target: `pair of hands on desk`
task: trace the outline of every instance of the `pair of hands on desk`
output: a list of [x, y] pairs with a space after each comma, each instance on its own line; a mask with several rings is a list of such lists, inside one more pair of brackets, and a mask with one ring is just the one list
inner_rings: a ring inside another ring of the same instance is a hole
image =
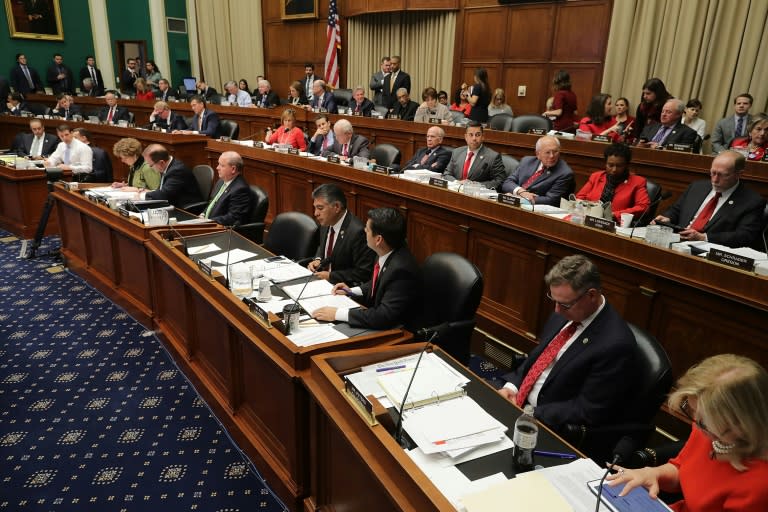
[[[706, 234], [697, 231], [689, 228], [687, 228], [679, 232], [680, 237], [681, 241], [707, 241], [707, 237]], [[655, 224], [659, 221], [665, 223], [670, 223], [670, 218], [660, 215], [658, 215], [650, 224]]]
[[307, 266], [308, 269], [314, 273], [316, 278], [324, 280], [328, 280], [330, 276], [330, 271], [316, 271], [320, 267], [321, 261], [319, 258], [310, 262]]
[[[312, 312], [312, 317], [317, 320], [330, 322], [335, 321], [337, 308], [335, 307], [322, 307]], [[349, 295], [350, 287], [344, 283], [337, 283], [332, 290], [332, 295]]]

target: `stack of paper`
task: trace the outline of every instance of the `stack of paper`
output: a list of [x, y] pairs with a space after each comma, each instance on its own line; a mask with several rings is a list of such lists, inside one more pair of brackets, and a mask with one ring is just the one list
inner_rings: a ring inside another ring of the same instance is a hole
[[321, 307], [333, 307], [341, 309], [349, 309], [361, 307], [360, 305], [346, 295], [332, 295], [333, 286], [329, 281], [317, 279], [307, 283], [303, 283], [282, 287], [283, 291], [290, 297], [294, 299], [301, 297], [299, 301], [300, 306], [306, 311], [310, 313]]
[[[378, 377], [379, 384], [393, 404], [399, 409], [405, 397], [405, 409], [416, 407], [462, 395], [468, 379], [450, 367], [434, 354], [426, 353], [422, 359], [418, 369], [409, 367], [386, 373]], [[411, 378], [414, 374], [416, 372], [411, 385]]]
[[489, 488], [482, 492], [466, 495], [461, 498], [467, 512], [495, 512], [505, 510], [514, 510], [518, 512], [537, 512], [541, 511], [554, 512], [573, 512], [573, 508], [547, 479], [536, 470], [519, 475], [515, 478]]

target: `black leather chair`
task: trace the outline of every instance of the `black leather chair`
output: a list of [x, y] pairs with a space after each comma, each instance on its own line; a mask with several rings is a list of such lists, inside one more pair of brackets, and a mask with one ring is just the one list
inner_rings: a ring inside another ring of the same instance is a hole
[[264, 221], [269, 207], [269, 199], [267, 193], [262, 189], [255, 185], [250, 185], [252, 200], [252, 204], [250, 216], [247, 223], [236, 227], [235, 231], [257, 244], [262, 244], [265, 225]]
[[[662, 194], [662, 189], [658, 184], [646, 177], [646, 190], [652, 205], [644, 215], [633, 220], [633, 226], [637, 227], [646, 226], [655, 218], [659, 203], [658, 201]], [[655, 205], [653, 201], [657, 201]]]
[[198, 186], [199, 191], [203, 201], [188, 204], [182, 206], [182, 209], [197, 215], [203, 212], [208, 203], [213, 185], [214, 172], [211, 166], [205, 165], [196, 165], [192, 171]]
[[521, 133], [526, 133], [531, 129], [542, 129], [549, 132], [552, 128], [552, 121], [546, 117], [538, 115], [521, 115], [514, 118], [511, 131]]
[[208, 98], [208, 103], [216, 105], [220, 105], [222, 101], [223, 101], [227, 98], [226, 97], [220, 94], [214, 94]]
[[374, 105], [374, 110], [381, 114], [382, 116], [386, 116], [389, 112], [388, 108], [385, 106], [380, 105], [376, 105], [375, 107]]
[[475, 313], [480, 302], [483, 289], [483, 277], [476, 266], [458, 254], [446, 252], [437, 252], [428, 257], [422, 265], [422, 289], [428, 290], [432, 298], [425, 302], [419, 327], [431, 327], [441, 325], [434, 342], [453, 357], [465, 365], [469, 363], [470, 347], [470, 339], [475, 326]]
[[509, 176], [516, 170], [520, 163], [520, 161], [509, 155], [503, 154], [501, 155], [505, 170], [507, 176]]
[[[26, 110], [30, 112], [36, 116], [45, 115], [50, 115], [51, 111], [51, 108], [47, 106], [41, 104], [29, 102], [30, 103], [26, 103]], [[2, 99], [5, 101], [5, 98]]]
[[489, 128], [494, 130], [505, 131], [512, 131], [514, 116], [510, 114], [502, 113], [490, 117], [489, 122]]
[[333, 91], [334, 100], [337, 106], [341, 106], [346, 107], [352, 102], [352, 89], [344, 89], [338, 88]]
[[225, 119], [221, 119], [219, 123], [220, 131], [220, 135], [229, 137], [233, 140], [237, 140], [239, 136], [239, 126], [237, 122], [231, 120]]
[[370, 158], [376, 161], [377, 164], [382, 166], [391, 167], [399, 169], [401, 156], [400, 150], [394, 145], [386, 143], [382, 143], [375, 146], [370, 154]]
[[463, 122], [466, 118], [466, 116], [462, 113], [464, 112], [457, 111], [453, 111], [453, 109], [450, 113], [452, 117], [452, 120], [454, 124], [459, 124]]
[[285, 212], [276, 216], [270, 228], [263, 246], [271, 252], [277, 255], [283, 255], [293, 260], [299, 260], [313, 255], [317, 249], [319, 228], [313, 218], [301, 212]]
[[184, 121], [187, 127], [187, 129], [191, 129], [194, 117], [195, 116], [183, 116]]

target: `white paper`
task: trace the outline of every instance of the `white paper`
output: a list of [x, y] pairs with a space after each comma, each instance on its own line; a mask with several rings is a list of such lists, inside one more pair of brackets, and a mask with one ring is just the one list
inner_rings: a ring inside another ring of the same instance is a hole
[[259, 271], [263, 277], [270, 279], [273, 283], [280, 283], [290, 281], [294, 279], [306, 277], [312, 275], [311, 271], [304, 267], [295, 263], [289, 264], [280, 264], [270, 268]]
[[258, 255], [254, 253], [237, 248], [227, 252], [214, 256], [209, 260], [213, 263], [217, 263], [226, 265], [227, 263], [232, 264], [240, 262], [245, 260], [251, 258], [257, 257]]
[[298, 346], [305, 347], [328, 342], [346, 339], [348, 336], [333, 328], [332, 324], [321, 325], [315, 324], [310, 326], [299, 327], [299, 332], [289, 335], [288, 339]]
[[304, 310], [310, 313], [322, 307], [334, 307], [340, 309], [349, 309], [358, 308], [361, 306], [346, 295], [324, 295], [324, 296], [305, 298], [300, 299], [299, 303]]
[[209, 219], [202, 218], [198, 217], [194, 218], [176, 222], [177, 225], [190, 225], [207, 223], [212, 222], [214, 222]]
[[595, 507], [596, 498], [586, 485], [588, 481], [601, 478], [605, 471], [590, 459], [578, 459], [568, 464], [553, 466], [535, 471], [547, 479], [559, 492], [573, 508], [574, 512], [593, 512]]
[[305, 283], [296, 284], [282, 287], [282, 290], [291, 298], [296, 299], [300, 294], [302, 298], [308, 298], [326, 295], [330, 295], [334, 286], [329, 281], [322, 279], [317, 279], [308, 281], [305, 288]]
[[191, 247], [187, 249], [188, 253], [192, 255], [201, 254], [212, 252], [220, 251], [222, 250], [219, 246], [214, 243], [211, 243], [206, 245], [195, 247]]

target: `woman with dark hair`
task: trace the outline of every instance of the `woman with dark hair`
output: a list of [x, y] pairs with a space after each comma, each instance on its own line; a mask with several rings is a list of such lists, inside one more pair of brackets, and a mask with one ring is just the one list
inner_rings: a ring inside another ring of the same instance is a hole
[[251, 90], [249, 89], [249, 85], [247, 80], [243, 78], [238, 81], [238, 88], [246, 92], [250, 95], [252, 94]]
[[640, 134], [648, 123], [652, 122], [660, 122], [661, 111], [666, 101], [674, 97], [667, 91], [665, 84], [658, 78], [650, 78], [643, 85], [641, 101], [637, 108], [634, 134]]
[[470, 92], [468, 87], [466, 84], [462, 84], [462, 85], [456, 92], [454, 99], [454, 103], [450, 105], [450, 110], [462, 112], [465, 116], [465, 117], [469, 117], [472, 107], [468, 100]]
[[477, 122], [482, 123], [487, 122], [489, 116], [488, 107], [490, 103], [491, 93], [490, 87], [488, 83], [488, 75], [485, 68], [477, 68], [474, 73], [474, 85], [470, 87], [468, 101], [472, 106], [470, 113], [468, 118]]
[[604, 151], [605, 165], [605, 170], [593, 173], [586, 184], [577, 192], [576, 198], [585, 200], [594, 201], [610, 202], [614, 218], [619, 222], [622, 213], [631, 213], [636, 216], [646, 210], [651, 203], [646, 188], [646, 179], [629, 172], [629, 166], [631, 159], [631, 150], [627, 145], [614, 143], [608, 146]]
[[619, 141], [620, 136], [617, 131], [615, 119], [612, 117], [613, 111], [612, 96], [602, 93], [593, 97], [587, 110], [586, 117], [582, 118], [579, 125], [579, 130], [583, 132], [588, 132], [592, 134], [609, 136], [615, 142]]
[[158, 89], [158, 85], [159, 81], [163, 78], [160, 71], [156, 65], [155, 61], [151, 60], [147, 60], [145, 64], [145, 71], [146, 75], [145, 77], [146, 83], [153, 91]]
[[749, 136], [734, 139], [731, 144], [731, 148], [744, 154], [748, 160], [763, 160], [768, 150], [768, 117], [765, 113], [755, 116], [749, 126]]
[[553, 87], [554, 91], [552, 107], [541, 115], [548, 117], [553, 120], [553, 128], [558, 131], [563, 131], [574, 132], [576, 120], [574, 114], [577, 108], [577, 98], [571, 89], [571, 81], [569, 73], [563, 70], [557, 72], [553, 81]]
[[619, 141], [629, 144], [633, 144], [635, 137], [635, 124], [636, 120], [634, 116], [629, 115], [630, 109], [630, 103], [628, 99], [622, 96], [621, 98], [617, 99], [614, 105], [615, 113], [614, 119], [616, 126], [616, 130], [620, 137]]
[[694, 98], [688, 101], [681, 120], [682, 124], [686, 125], [697, 132], [702, 139], [704, 139], [706, 131], [706, 121], [699, 117], [702, 108], [702, 104], [699, 100]]
[[305, 94], [303, 84], [299, 81], [293, 81], [289, 87], [289, 95], [287, 101], [288, 104], [295, 105], [307, 105], [309, 102]]

